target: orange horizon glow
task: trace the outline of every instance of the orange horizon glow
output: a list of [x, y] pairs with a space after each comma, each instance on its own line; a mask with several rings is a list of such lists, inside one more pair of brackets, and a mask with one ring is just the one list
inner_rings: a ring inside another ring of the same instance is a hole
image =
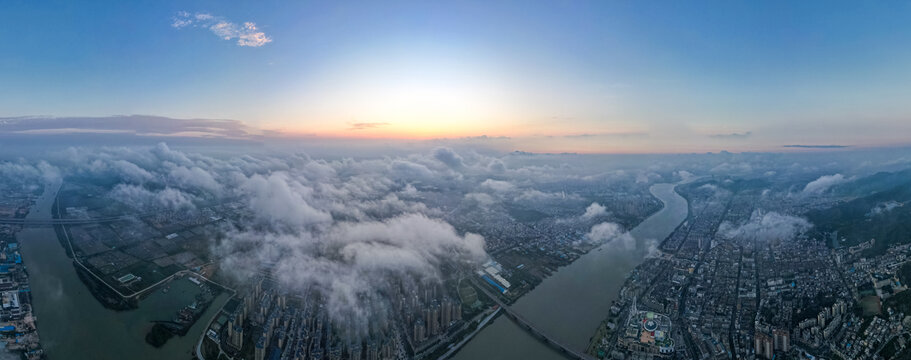
[[[485, 145], [490, 148], [507, 152], [518, 151], [545, 154], [571, 153], [584, 154], [687, 154], [724, 151], [739, 152], [772, 152], [785, 153], [839, 151], [908, 146], [907, 142], [898, 141], [880, 144], [857, 143], [848, 145], [844, 148], [799, 148], [783, 147], [790, 144], [744, 144], [734, 147], [714, 145], [705, 143], [677, 144], [668, 143], [664, 146], [655, 146], [654, 140], [666, 138], [661, 136], [627, 139], [610, 138], [614, 135], [623, 135], [623, 132], [603, 133], [608, 139], [578, 139], [578, 133], [565, 133], [552, 135], [518, 134], [505, 131], [497, 132], [481, 132], [469, 130], [454, 132], [442, 130], [424, 130], [400, 131], [391, 125], [384, 129], [352, 130], [347, 128], [333, 131], [318, 132], [285, 128], [272, 129], [283, 139], [322, 139], [334, 141], [354, 140], [352, 141], [383, 142], [408, 141], [413, 142], [442, 140], [449, 141], [488, 141]], [[486, 140], [481, 139], [486, 136]]]

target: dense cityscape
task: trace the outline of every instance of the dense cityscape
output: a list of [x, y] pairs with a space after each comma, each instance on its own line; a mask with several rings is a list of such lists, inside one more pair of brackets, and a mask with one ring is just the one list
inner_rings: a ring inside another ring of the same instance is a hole
[[[432, 187], [407, 184], [399, 194], [421, 200], [403, 207], [433, 209], [460, 233], [483, 236], [486, 261], [440, 262], [440, 277], [427, 278], [413, 272], [384, 276], [382, 285], [338, 309], [333, 294], [318, 282], [296, 287], [280, 274], [281, 260], [256, 263], [252, 272], [240, 275], [225, 266], [249, 246], [275, 246], [241, 243], [229, 248], [219, 244], [257, 222], [254, 203], [245, 196], [196, 199], [194, 206], [146, 205], [125, 202], [118, 184], [99, 185], [84, 174], [42, 184], [39, 176], [4, 183], [2, 239], [3, 331], [8, 350], [36, 359], [46, 356], [39, 337], [42, 321], [33, 314], [28, 255], [22, 257], [18, 233], [30, 227], [53, 227], [57, 247], [73, 260], [71, 270], [99, 305], [116, 312], [141, 311], [155, 296], [178, 299], [145, 321], [143, 341], [152, 348], [165, 348], [171, 338], [189, 338], [195, 345], [184, 353], [200, 359], [442, 359], [456, 356], [495, 319], [507, 318], [549, 347], [572, 358], [772, 359], [777, 358], [893, 359], [905, 356], [911, 322], [906, 282], [911, 273], [911, 245], [901, 229], [882, 229], [889, 237], [864, 239], [850, 216], [862, 216], [860, 226], [889, 226], [904, 217], [909, 194], [908, 171], [883, 172], [827, 184], [821, 192], [814, 189], [828, 174], [808, 182], [770, 174], [759, 177], [719, 175], [700, 176], [684, 170], [651, 174], [658, 182], [633, 176], [605, 188], [602, 181], [548, 181], [531, 190], [519, 188], [515, 179], [458, 180], [479, 185], [458, 200], [448, 196], [413, 196]], [[610, 307], [585, 349], [577, 349], [552, 336], [512, 305], [567, 266], [608, 249], [632, 247], [644, 250], [608, 301]], [[630, 230], [668, 206], [667, 199], [654, 197], [654, 187], [665, 175], [678, 180], [670, 189], [684, 200], [686, 210], [664, 239], [636, 239]], [[161, 144], [148, 150], [162, 159], [181, 154]], [[515, 154], [482, 161], [527, 161], [535, 155]], [[45, 195], [51, 196], [43, 218], [37, 215]], [[540, 205], [526, 200], [530, 193], [539, 196]], [[723, 162], [737, 155], [717, 154]], [[206, 157], [191, 155], [197, 163]]]
[[185, 0], [128, 1], [0, 0], [0, 340], [1, 360], [911, 360], [911, 100], [911, 2], [788, 1], [386, 0], [377, 1]]

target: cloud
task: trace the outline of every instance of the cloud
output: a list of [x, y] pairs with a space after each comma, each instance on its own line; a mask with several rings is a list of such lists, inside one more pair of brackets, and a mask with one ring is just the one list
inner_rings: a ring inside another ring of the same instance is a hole
[[390, 123], [382, 122], [362, 122], [358, 123], [352, 123], [348, 130], [360, 130], [371, 129], [390, 125]]
[[259, 30], [255, 23], [251, 22], [245, 22], [241, 24], [234, 23], [222, 17], [216, 16], [206, 13], [201, 13], [191, 14], [185, 11], [180, 11], [173, 17], [171, 26], [177, 29], [181, 29], [190, 27], [207, 29], [217, 36], [225, 40], [236, 40], [237, 46], [260, 47], [273, 41], [265, 33]]
[[454, 228], [447, 223], [418, 214], [408, 214], [381, 221], [339, 222], [319, 233], [300, 232], [296, 233], [263, 233], [251, 231], [231, 233], [217, 250], [226, 256], [222, 266], [238, 276], [253, 276], [263, 264], [272, 264], [276, 280], [283, 289], [300, 292], [316, 289], [325, 301], [325, 307], [334, 322], [351, 325], [361, 336], [367, 331], [368, 319], [382, 318], [393, 306], [392, 299], [385, 295], [397, 288], [441, 279], [441, 266], [445, 263], [458, 264], [479, 264], [487, 259], [483, 237], [473, 233], [457, 234]]
[[590, 220], [600, 216], [604, 216], [608, 214], [605, 207], [601, 205], [594, 201], [590, 206], [587, 207], [585, 212], [581, 217], [586, 220]]
[[674, 175], [679, 177], [684, 181], [688, 181], [691, 179], [695, 177], [696, 176], [692, 173], [688, 171], [684, 170], [679, 170], [674, 172]]
[[517, 187], [510, 182], [491, 179], [487, 179], [480, 184], [481, 187], [491, 190], [495, 192], [501, 192], [499, 193], [514, 191]]
[[521, 194], [514, 198], [514, 201], [519, 202], [538, 202], [562, 200], [566, 199], [577, 200], [579, 199], [578, 196], [573, 194], [567, 195], [563, 192], [559, 193], [555, 193], [543, 192], [539, 190], [531, 189], [529, 190], [524, 190]]
[[879, 203], [870, 210], [866, 215], [868, 217], [872, 217], [886, 213], [887, 213], [898, 207], [904, 206], [904, 204], [893, 200], [887, 202]]
[[751, 131], [746, 131], [748, 132], [738, 133], [717, 134], [713, 134], [709, 135], [709, 137], [719, 139], [743, 139], [748, 138], [753, 135]]
[[150, 190], [139, 185], [117, 184], [108, 195], [110, 198], [120, 202], [137, 210], [143, 211], [147, 211], [151, 209], [162, 210], [188, 210], [196, 208], [193, 203], [194, 197], [177, 189], [169, 188], [169, 187], [159, 191]]
[[604, 222], [594, 225], [591, 229], [585, 236], [586, 241], [597, 244], [598, 243], [603, 243], [615, 240], [620, 240], [625, 244], [633, 241], [632, 235], [625, 231], [622, 226], [612, 222]]
[[128, 161], [119, 159], [110, 162], [109, 165], [113, 170], [121, 174], [122, 176], [135, 182], [142, 183], [152, 181], [155, 177], [151, 173]]
[[803, 218], [772, 212], [763, 213], [758, 210], [752, 213], [750, 219], [746, 222], [740, 225], [735, 225], [726, 221], [722, 223], [719, 227], [718, 233], [730, 239], [739, 239], [749, 241], [763, 241], [790, 240], [812, 228], [812, 224]]
[[319, 223], [329, 222], [333, 219], [328, 213], [315, 209], [307, 200], [313, 190], [292, 180], [284, 173], [276, 173], [266, 176], [257, 174], [250, 178], [244, 186], [244, 190], [249, 196], [249, 204], [251, 209], [258, 218], [268, 223], [298, 228]]
[[723, 162], [709, 170], [710, 172], [718, 174], [731, 175], [741, 175], [745, 174], [750, 173], [754, 170], [753, 166], [747, 162], [737, 162], [731, 163], [727, 162]]
[[506, 171], [506, 165], [501, 160], [497, 159], [493, 159], [487, 166], [487, 170], [494, 173], [501, 173], [505, 171]]
[[137, 115], [127, 116], [89, 117], [12, 117], [0, 118], [0, 134], [48, 135], [78, 133], [117, 134], [127, 134], [143, 136], [201, 137], [207, 137], [233, 139], [246, 139], [259, 136], [265, 133], [236, 120], [194, 119], [177, 119], [157, 116]]
[[[192, 153], [163, 143], [148, 147], [68, 148], [47, 161], [63, 175], [84, 180], [105, 179], [105, 184], [116, 184], [108, 197], [137, 208], [139, 214], [161, 209], [204, 212], [215, 211], [227, 220], [209, 249], [221, 272], [244, 280], [265, 270], [277, 275], [280, 290], [301, 294], [308, 289], [325, 299], [330, 321], [344, 329], [382, 324], [384, 315], [393, 310], [390, 295], [426, 286], [441, 286], [442, 272], [467, 273], [486, 258], [484, 237], [470, 233], [479, 230], [499, 244], [503, 235], [497, 225], [509, 220], [510, 201], [522, 201], [521, 208], [541, 209], [556, 226], [555, 231], [575, 232], [580, 221], [558, 222], [573, 213], [591, 220], [584, 225], [596, 224], [579, 241], [602, 242], [621, 239], [616, 245], [654, 248], [652, 239], [634, 239], [616, 223], [603, 223], [607, 211], [601, 203], [592, 203], [586, 188], [646, 192], [647, 186], [636, 181], [654, 182], [676, 171], [679, 177], [689, 177], [689, 171], [703, 174], [723, 160], [715, 160], [684, 168], [675, 161], [633, 159], [634, 165], [623, 165], [597, 157], [548, 155], [518, 156], [484, 154], [456, 145], [444, 148], [433, 142], [423, 147], [348, 156], [331, 153], [323, 158], [298, 148], [244, 148], [232, 153], [219, 148], [210, 155]], [[0, 169], [5, 174], [19, 171], [41, 177], [39, 166], [13, 162]], [[735, 165], [742, 159], [726, 159]], [[760, 161], [755, 167], [765, 169]]]
[[795, 144], [793, 145], [783, 145], [784, 148], [806, 148], [829, 149], [844, 148], [851, 147], [848, 145], [805, 145]]
[[484, 193], [469, 193], [464, 196], [464, 199], [477, 205], [483, 208], [489, 207], [495, 204], [497, 200], [488, 194]]
[[472, 141], [484, 141], [505, 140], [510, 140], [511, 138], [512, 137], [502, 136], [495, 136], [482, 135], [478, 136], [468, 136], [460, 138], [459, 140]]
[[828, 190], [833, 186], [844, 183], [851, 180], [846, 178], [841, 174], [836, 174], [832, 175], [826, 175], [822, 176], [806, 185], [803, 190], [804, 193], [813, 194], [820, 194]]
[[210, 173], [198, 167], [189, 167], [179, 166], [172, 169], [169, 173], [169, 178], [181, 187], [193, 189], [196, 188], [201, 189], [214, 194], [218, 194], [222, 192], [222, 187], [214, 178]]
[[440, 147], [435, 149], [433, 153], [434, 158], [450, 167], [455, 169], [463, 167], [463, 159], [456, 153], [452, 149], [444, 147]]
[[47, 183], [59, 180], [62, 176], [59, 169], [43, 160], [34, 165], [28, 164], [23, 159], [18, 162], [8, 162], [0, 161], [0, 177], [4, 182], [24, 184], [41, 180]]
[[635, 138], [648, 137], [650, 133], [642, 132], [617, 132], [615, 133], [587, 133], [575, 134], [563, 135], [564, 138], [572, 139], [591, 138]]

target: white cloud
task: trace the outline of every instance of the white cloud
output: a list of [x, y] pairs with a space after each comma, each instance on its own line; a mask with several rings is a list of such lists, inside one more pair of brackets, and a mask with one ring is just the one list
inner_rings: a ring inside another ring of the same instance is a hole
[[760, 241], [789, 240], [810, 229], [813, 225], [803, 218], [773, 212], [763, 213], [757, 210], [753, 212], [750, 219], [745, 223], [738, 226], [726, 221], [719, 226], [718, 233], [728, 238], [732, 239], [736, 238], [751, 241]]
[[286, 290], [317, 289], [326, 300], [326, 308], [333, 320], [364, 326], [366, 318], [376, 318], [392, 306], [389, 299], [382, 296], [391, 288], [412, 281], [439, 281], [442, 263], [465, 264], [478, 264], [487, 259], [483, 237], [472, 233], [458, 234], [454, 228], [446, 222], [417, 214], [409, 214], [388, 219], [384, 221], [338, 222], [321, 232], [278, 233], [249, 231], [232, 233], [216, 250], [227, 255], [221, 266], [239, 277], [255, 273], [263, 263], [274, 264], [276, 279]]
[[277, 173], [267, 176], [255, 175], [249, 179], [244, 188], [250, 196], [250, 207], [259, 218], [273, 224], [299, 227], [331, 221], [331, 217], [328, 213], [314, 208], [306, 198], [311, 197], [312, 190], [296, 182], [283, 173]]
[[590, 220], [596, 217], [603, 216], [607, 214], [606, 208], [594, 201], [590, 206], [587, 207], [585, 212], [581, 217], [586, 220]]
[[624, 230], [622, 226], [612, 222], [605, 222], [594, 225], [591, 229], [590, 232], [585, 235], [585, 239], [589, 242], [594, 243], [602, 243], [616, 240], [620, 240], [625, 245], [633, 240], [632, 236]]
[[469, 193], [464, 196], [465, 200], [475, 203], [481, 207], [487, 207], [491, 206], [496, 203], [496, 199], [489, 195], [485, 193]]
[[483, 188], [489, 189], [495, 192], [509, 192], [515, 190], [516, 186], [506, 181], [495, 180], [491, 179], [488, 179], [484, 181], [479, 185]]
[[718, 190], [718, 188], [716, 185], [707, 183], [703, 185], [702, 185], [697, 188], [697, 190], [704, 190], [708, 192], [714, 192]]
[[239, 24], [229, 21], [224, 18], [206, 13], [200, 13], [192, 14], [181, 10], [172, 20], [171, 26], [178, 29], [189, 27], [195, 27], [207, 29], [224, 40], [236, 40], [238, 46], [259, 47], [273, 41], [272, 39], [259, 29], [254, 22], [246, 22]]
[[680, 171], [675, 171], [675, 175], [679, 176], [683, 181], [687, 181], [694, 177], [695, 175], [688, 171], [684, 170], [678, 170]]
[[185, 193], [177, 189], [168, 188], [158, 191], [149, 190], [141, 186], [137, 185], [117, 184], [107, 196], [115, 200], [139, 210], [156, 209], [181, 210], [194, 209], [193, 196]]
[[38, 179], [42, 179], [46, 182], [52, 182], [61, 178], [60, 170], [45, 161], [41, 161], [35, 166], [25, 163], [21, 161], [17, 163], [0, 161], [0, 179], [9, 182], [33, 182]]
[[879, 203], [870, 210], [866, 215], [867, 217], [871, 217], [882, 214], [887, 213], [898, 207], [904, 206], [902, 205], [904, 204], [891, 200], [887, 202]]
[[833, 186], [849, 181], [850, 179], [845, 178], [842, 174], [836, 174], [832, 175], [826, 175], [822, 176], [806, 185], [803, 191], [804, 193], [815, 194], [820, 194], [828, 190]]

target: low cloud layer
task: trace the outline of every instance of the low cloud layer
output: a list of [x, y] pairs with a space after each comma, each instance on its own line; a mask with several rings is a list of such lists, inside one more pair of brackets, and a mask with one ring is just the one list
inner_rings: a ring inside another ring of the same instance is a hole
[[[843, 165], [828, 165], [814, 157], [782, 157], [757, 154], [705, 154], [668, 157], [547, 155], [520, 153], [495, 153], [451, 143], [428, 143], [421, 147], [356, 156], [341, 155], [318, 157], [297, 148], [260, 148], [253, 151], [203, 154], [179, 150], [163, 143], [146, 147], [67, 148], [44, 156], [44, 161], [0, 160], [0, 177], [44, 181], [71, 177], [111, 185], [105, 197], [139, 213], [163, 211], [175, 213], [202, 211], [213, 204], [227, 203], [238, 212], [229, 216], [212, 251], [224, 272], [241, 280], [271, 270], [282, 287], [290, 291], [316, 290], [324, 297], [332, 319], [358, 331], [390, 309], [388, 294], [395, 289], [439, 281], [442, 273], [468, 271], [486, 260], [485, 246], [498, 246], [498, 234], [483, 233], [489, 224], [512, 225], [520, 216], [543, 217], [561, 226], [574, 227], [572, 240], [597, 244], [621, 240], [617, 245], [654, 247], [655, 239], [634, 239], [618, 222], [623, 222], [613, 198], [604, 195], [624, 194], [621, 200], [644, 195], [651, 184], [708, 175], [752, 174], [759, 175], [774, 172], [774, 177], [828, 173], [836, 182], [845, 180]], [[746, 224], [723, 224], [719, 231], [724, 236], [748, 239], [789, 239], [812, 226], [804, 219], [775, 213], [755, 213]], [[704, 197], [727, 193], [728, 181], [721, 180], [702, 189]], [[787, 184], [799, 192], [802, 183]], [[831, 187], [818, 183], [810, 189]]]
[[757, 210], [753, 212], [750, 219], [746, 222], [742, 224], [736, 225], [726, 221], [719, 226], [718, 233], [721, 235], [730, 239], [738, 239], [748, 241], [760, 241], [764, 242], [773, 241], [785, 241], [790, 240], [812, 228], [812, 224], [803, 218], [772, 212], [763, 213]]
[[383, 295], [387, 293], [398, 283], [422, 283], [441, 280], [441, 267], [445, 264], [478, 264], [487, 259], [482, 236], [469, 233], [460, 236], [452, 226], [443, 221], [418, 214], [408, 214], [381, 221], [337, 222], [317, 232], [296, 231], [282, 232], [268, 232], [246, 231], [230, 233], [228, 240], [215, 250], [225, 258], [222, 267], [240, 275], [252, 276], [265, 264], [274, 264], [272, 269], [278, 281], [286, 291], [316, 290], [325, 296], [327, 308], [335, 321], [343, 323], [360, 332], [367, 332], [365, 320], [384, 316], [391, 306]]
[[231, 120], [196, 119], [178, 119], [163, 117], [139, 115], [124, 116], [92, 117], [12, 117], [0, 118], [0, 134], [7, 135], [37, 135], [74, 134], [94, 133], [99, 134], [124, 134], [146, 136], [191, 136], [196, 137], [247, 138], [261, 134], [259, 130], [252, 128], [239, 121]]
[[886, 202], [879, 203], [870, 210], [866, 215], [868, 217], [873, 217], [887, 213], [898, 207], [904, 206], [904, 204], [896, 201], [888, 201]]

